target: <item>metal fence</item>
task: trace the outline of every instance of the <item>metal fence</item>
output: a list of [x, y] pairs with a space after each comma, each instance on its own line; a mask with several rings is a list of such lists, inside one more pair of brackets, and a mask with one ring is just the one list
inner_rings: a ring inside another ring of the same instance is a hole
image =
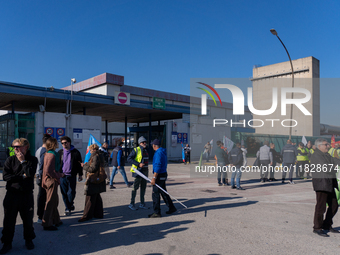
[[[239, 142], [240, 143], [246, 147], [248, 152], [248, 157], [252, 157], [255, 156], [260, 147], [263, 146], [264, 141], [268, 141], [270, 143], [274, 143], [275, 145], [275, 150], [279, 152], [281, 151], [282, 147], [286, 144], [289, 137], [288, 135], [275, 135], [257, 134], [251, 133], [235, 132], [231, 132], [231, 140], [235, 143]], [[302, 136], [292, 136], [291, 141], [292, 139], [292, 142], [297, 144], [302, 141]], [[306, 136], [307, 141], [311, 141], [313, 145], [315, 141], [315, 140], [321, 137], [322, 136], [314, 137], [308, 137]], [[322, 137], [328, 141], [331, 142], [331, 138], [329, 137]]]

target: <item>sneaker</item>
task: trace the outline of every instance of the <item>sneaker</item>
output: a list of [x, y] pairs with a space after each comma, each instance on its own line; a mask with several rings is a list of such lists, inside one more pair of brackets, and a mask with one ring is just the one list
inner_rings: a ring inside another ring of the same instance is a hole
[[293, 181], [289, 181], [289, 184], [295, 184], [295, 182]]
[[134, 210], [132, 211], [138, 210], [136, 209], [134, 204], [130, 204], [128, 207], [132, 210]]
[[261, 179], [260, 182], [263, 183], [266, 181], [263, 179]]
[[1, 250], [0, 249], [0, 254], [5, 254], [12, 249], [12, 244], [10, 243], [4, 243], [4, 244]]
[[133, 185], [130, 183], [126, 186], [129, 188]]
[[54, 231], [58, 230], [58, 228], [54, 226], [51, 226], [47, 227], [43, 227], [44, 230], [49, 231]]
[[37, 223], [40, 224], [42, 223], [42, 219], [39, 219], [38, 217]]
[[149, 209], [144, 205], [146, 204], [140, 204], [139, 207], [141, 209]]
[[222, 186], [222, 183], [218, 183], [218, 186]]
[[166, 214], [171, 214], [177, 211], [178, 210], [174, 207], [175, 208], [169, 209], [167, 212], [166, 210]]
[[285, 183], [285, 179], [282, 179], [282, 183]]
[[272, 177], [272, 181], [277, 181], [277, 179], [273, 178]]
[[229, 184], [228, 183], [224, 183], [223, 186], [228, 186]]
[[64, 216], [68, 216], [71, 215], [71, 210], [66, 209], [64, 215]]
[[33, 242], [31, 241], [33, 240], [26, 240], [25, 243], [26, 248], [29, 250], [33, 250], [35, 247]]
[[75, 210], [75, 206], [73, 205], [72, 204], [70, 211], [74, 211]]
[[238, 187], [237, 190], [246, 190], [244, 188], [240, 187]]
[[153, 213], [149, 215], [148, 214], [148, 218], [160, 218], [161, 216], [161, 214]]
[[236, 189], [236, 186], [233, 186], [230, 188], [235, 189]]
[[112, 185], [110, 185], [110, 189], [115, 189], [117, 188]]

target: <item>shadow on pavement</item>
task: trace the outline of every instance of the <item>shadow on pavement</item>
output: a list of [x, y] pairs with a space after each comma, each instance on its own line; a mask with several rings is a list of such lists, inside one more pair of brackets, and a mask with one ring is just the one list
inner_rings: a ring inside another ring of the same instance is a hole
[[[257, 203], [258, 201], [233, 202], [233, 200], [237, 199], [241, 199], [244, 197], [217, 197], [215, 198], [206, 198], [194, 199], [183, 202], [188, 208], [187, 209], [183, 208], [179, 208], [180, 205], [176, 205], [177, 209], [180, 209], [180, 214], [184, 214], [200, 212], [205, 212], [206, 215], [208, 210], [214, 210], [223, 209], [251, 205]], [[210, 203], [215, 202], [221, 202], [219, 201], [223, 201], [227, 202], [229, 201], [232, 203], [226, 203], [214, 205], [209, 205]]]
[[[116, 207], [109, 207], [104, 208], [104, 219], [94, 219], [80, 223], [77, 222], [82, 215], [82, 211], [75, 211], [71, 216], [61, 217], [63, 224], [57, 231], [44, 231], [40, 224], [34, 223], [36, 237], [33, 241], [35, 245], [35, 249], [31, 251], [27, 250], [24, 245], [24, 241], [22, 236], [23, 228], [21, 223], [16, 225], [13, 243], [13, 248], [9, 254], [85, 254], [94, 253], [115, 247], [132, 245], [138, 243], [146, 243], [165, 238], [167, 234], [180, 232], [188, 229], [185, 225], [196, 222], [193, 220], [171, 221], [171, 220], [164, 222], [163, 218], [157, 219], [146, 219], [148, 214], [152, 213], [152, 209], [148, 210], [142, 209], [135, 211], [130, 210], [127, 206], [118, 206]], [[134, 224], [140, 224], [135, 227]]]

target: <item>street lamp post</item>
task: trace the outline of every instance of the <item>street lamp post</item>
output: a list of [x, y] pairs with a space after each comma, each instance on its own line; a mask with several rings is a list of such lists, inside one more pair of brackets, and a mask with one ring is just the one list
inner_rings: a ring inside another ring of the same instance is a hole
[[76, 83], [76, 79], [74, 78], [72, 78], [71, 81], [71, 95], [70, 106], [70, 110], [69, 114], [71, 115], [72, 113], [72, 107], [73, 93], [73, 84]]
[[[294, 73], [292, 61], [289, 53], [286, 47], [278, 35], [277, 31], [274, 29], [270, 29], [270, 32], [277, 37], [283, 46], [286, 51], [287, 54], [290, 62], [292, 74], [292, 88], [294, 88]], [[292, 132], [292, 125], [293, 109], [293, 105], [291, 105], [290, 122], [289, 139], [290, 140], [291, 140]], [[292, 99], [294, 98], [294, 94], [292, 91]]]

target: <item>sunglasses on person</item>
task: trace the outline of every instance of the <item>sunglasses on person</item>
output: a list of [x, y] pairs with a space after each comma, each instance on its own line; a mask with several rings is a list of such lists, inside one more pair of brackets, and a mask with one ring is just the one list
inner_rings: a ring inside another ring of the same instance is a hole
[[15, 149], [18, 149], [24, 146], [11, 146]]
[[69, 142], [63, 142], [60, 144], [64, 145], [68, 143]]

